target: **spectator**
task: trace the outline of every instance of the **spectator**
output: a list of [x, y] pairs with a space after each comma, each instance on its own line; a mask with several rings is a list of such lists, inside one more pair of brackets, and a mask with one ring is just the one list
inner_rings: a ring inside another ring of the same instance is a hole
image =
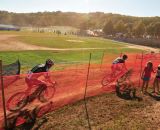
[[157, 94], [160, 94], [159, 88], [160, 76], [160, 65], [158, 65], [158, 67], [156, 71], [156, 74], [153, 85], [153, 92], [151, 93], [155, 93], [156, 91], [156, 87], [157, 89]]
[[142, 93], [147, 94], [148, 85], [151, 77], [151, 73], [154, 72], [153, 67], [153, 65], [151, 61], [149, 61], [144, 69], [142, 73], [142, 76], [141, 77], [143, 81], [142, 88]]

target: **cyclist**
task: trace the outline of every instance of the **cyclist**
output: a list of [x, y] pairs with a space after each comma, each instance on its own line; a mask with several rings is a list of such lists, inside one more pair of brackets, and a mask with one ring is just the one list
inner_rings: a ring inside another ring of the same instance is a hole
[[47, 59], [45, 64], [36, 65], [36, 66], [31, 69], [28, 73], [27, 77], [25, 79], [26, 82], [29, 87], [33, 86], [34, 85], [46, 85], [46, 82], [43, 80], [37, 79], [41, 76], [44, 76], [46, 81], [52, 84], [55, 84], [55, 82], [53, 83], [50, 78], [50, 76], [48, 72], [51, 67], [54, 66], [54, 62], [50, 59]]
[[115, 59], [112, 63], [111, 70], [112, 68], [112, 73], [114, 74], [118, 71], [122, 71], [123, 68], [127, 69], [125, 65], [125, 62], [128, 58], [128, 56], [124, 54], [122, 57], [119, 57]]
[[125, 63], [125, 60], [129, 59], [128, 58], [128, 56], [124, 54], [122, 57], [119, 57], [114, 60], [112, 64]]

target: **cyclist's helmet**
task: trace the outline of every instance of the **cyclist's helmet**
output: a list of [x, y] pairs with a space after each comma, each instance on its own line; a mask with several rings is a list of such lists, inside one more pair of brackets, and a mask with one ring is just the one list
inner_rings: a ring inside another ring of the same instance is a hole
[[124, 61], [125, 60], [129, 57], [128, 56], [124, 54], [123, 57]]
[[148, 65], [150, 65], [150, 67], [153, 67], [153, 65], [152, 61], [148, 61], [147, 64]]
[[47, 59], [46, 61], [46, 65], [51, 67], [52, 65], [53, 67], [54, 63], [51, 59]]
[[160, 65], [158, 65], [158, 70], [160, 70]]

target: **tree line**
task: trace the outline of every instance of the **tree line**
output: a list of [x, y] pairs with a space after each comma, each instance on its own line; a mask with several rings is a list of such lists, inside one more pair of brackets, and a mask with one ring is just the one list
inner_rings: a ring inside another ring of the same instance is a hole
[[123, 36], [121, 37], [126, 37], [126, 38], [130, 37], [135, 38], [154, 38], [156, 39], [160, 37], [160, 18], [159, 17], [155, 18], [140, 18], [132, 22], [124, 22], [123, 20], [119, 20], [116, 22], [115, 23], [110, 20], [107, 21], [103, 29], [104, 33], [109, 36], [110, 35], [114, 36], [119, 33]]
[[0, 24], [10, 24], [22, 27], [39, 27], [60, 26], [70, 26], [78, 28], [82, 30], [93, 29], [103, 29], [105, 35], [110, 35], [114, 36], [118, 33], [121, 33], [127, 37], [132, 37], [130, 36], [138, 37], [142, 37], [145, 35], [149, 35], [157, 39], [160, 35], [160, 17], [138, 17], [128, 16], [116, 14], [99, 12], [87, 13], [64, 12], [59, 11], [53, 12], [47, 12], [27, 13], [16, 13], [4, 11], [0, 11]]

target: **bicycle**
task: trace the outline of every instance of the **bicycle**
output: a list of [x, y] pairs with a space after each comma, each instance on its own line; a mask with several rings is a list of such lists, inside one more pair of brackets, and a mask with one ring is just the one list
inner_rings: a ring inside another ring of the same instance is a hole
[[42, 106], [36, 111], [38, 119], [39, 118], [43, 116], [43, 115], [51, 111], [52, 110], [54, 106], [53, 107], [53, 102], [52, 101], [48, 103], [47, 104]]
[[113, 65], [115, 66], [112, 72], [113, 73], [111, 73], [108, 75], [104, 76], [104, 77], [101, 82], [102, 86], [108, 86], [109, 85], [121, 77], [128, 71], [125, 66], [124, 64], [117, 64]]
[[126, 81], [127, 79], [132, 85], [132, 80], [131, 82], [130, 78], [133, 72], [133, 71], [132, 67], [131, 69], [128, 69], [125, 74], [121, 76], [121, 77], [117, 79], [117, 83], [122, 83]]
[[[53, 98], [54, 95], [56, 90], [55, 89], [56, 81], [55, 83], [51, 85], [47, 85], [43, 84], [38, 85], [38, 87], [36, 86], [35, 85], [23, 92], [19, 92], [13, 95], [8, 99], [6, 109], [7, 107], [7, 110], [14, 112], [16, 112], [22, 109], [23, 108], [29, 103], [33, 101], [34, 101], [37, 97], [39, 101], [43, 103], [48, 101], [52, 98]], [[34, 88], [37, 87], [35, 90], [36, 91], [31, 92], [32, 88]]]

